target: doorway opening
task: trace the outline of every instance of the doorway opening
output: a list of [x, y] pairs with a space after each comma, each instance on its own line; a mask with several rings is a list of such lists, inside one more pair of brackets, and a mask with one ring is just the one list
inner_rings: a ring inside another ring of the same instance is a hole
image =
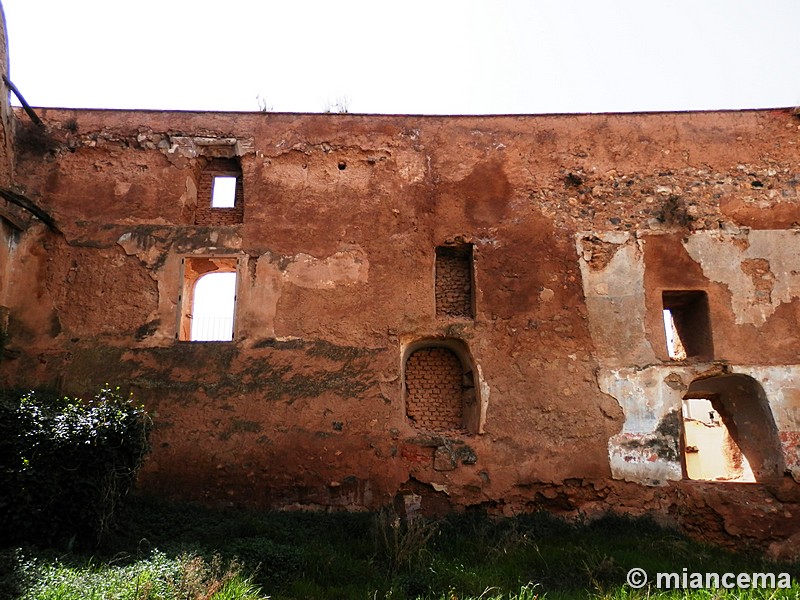
[[754, 482], [780, 477], [784, 469], [783, 456], [774, 419], [762, 386], [754, 378], [739, 374], [727, 374], [693, 381], [683, 399], [683, 454], [686, 478], [694, 480], [714, 481]]

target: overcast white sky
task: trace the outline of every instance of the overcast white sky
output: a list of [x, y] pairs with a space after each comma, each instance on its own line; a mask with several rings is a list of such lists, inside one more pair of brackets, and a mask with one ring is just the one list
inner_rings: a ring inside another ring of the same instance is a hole
[[11, 79], [33, 106], [222, 110], [259, 110], [258, 95], [271, 111], [320, 112], [344, 103], [351, 113], [459, 114], [597, 112], [785, 107], [800, 105], [800, 0], [407, 0], [403, 2], [332, 0], [3, 0], [9, 34]]

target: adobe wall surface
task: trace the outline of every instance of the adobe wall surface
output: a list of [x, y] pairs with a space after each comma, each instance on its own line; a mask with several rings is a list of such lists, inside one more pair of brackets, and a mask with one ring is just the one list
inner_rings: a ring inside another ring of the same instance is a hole
[[[503, 513], [544, 508], [560, 512], [653, 511], [703, 535], [767, 544], [800, 531], [800, 338], [800, 232], [800, 120], [788, 110], [666, 114], [496, 117], [430, 117], [147, 112], [37, 109], [48, 126], [48, 143], [16, 147], [16, 188], [53, 215], [61, 234], [37, 224], [26, 231], [11, 254], [8, 347], [19, 355], [0, 364], [4, 385], [53, 387], [83, 395], [106, 381], [130, 388], [154, 415], [154, 447], [140, 480], [143, 489], [172, 497], [249, 506], [370, 509], [389, 504], [399, 495], [421, 495], [424, 511], [481, 505]], [[693, 381], [715, 374], [745, 375], [763, 388], [775, 428], [781, 473], [755, 484], [686, 481], [681, 456], [680, 403]], [[199, 256], [235, 258], [238, 283], [233, 342], [178, 342], [185, 259]], [[406, 414], [404, 380], [408, 356], [424, 345], [453, 347], [464, 365], [464, 431], [432, 431]], [[662, 315], [662, 291], [699, 289], [707, 294], [713, 337], [713, 356], [676, 362], [668, 357]], [[473, 312], [436, 310], [436, 246], [472, 244], [473, 289], [468, 291]], [[239, 218], [225, 212], [217, 226], [209, 223], [204, 169], [221, 156], [240, 163], [243, 195]]]
[[[0, 82], [0, 186], [5, 187], [10, 184], [13, 161], [13, 129], [14, 121], [11, 106], [9, 100], [9, 89], [4, 80]], [[0, 2], [0, 74], [4, 77], [9, 77], [9, 66], [6, 23], [2, 5]]]
[[[0, 79], [0, 191], [10, 188], [12, 184], [12, 178], [14, 155], [13, 141], [15, 120], [10, 103], [9, 89], [5, 82]], [[16, 242], [16, 230], [21, 222], [16, 218], [19, 213], [16, 207], [9, 206], [7, 201], [0, 196], [0, 305], [5, 305], [4, 301], [8, 286], [9, 254]], [[6, 23], [2, 5], [0, 2], [0, 75], [8, 78], [9, 70]], [[4, 327], [6, 315], [4, 311], [0, 311], [0, 326]], [[17, 224], [12, 226], [12, 221]]]

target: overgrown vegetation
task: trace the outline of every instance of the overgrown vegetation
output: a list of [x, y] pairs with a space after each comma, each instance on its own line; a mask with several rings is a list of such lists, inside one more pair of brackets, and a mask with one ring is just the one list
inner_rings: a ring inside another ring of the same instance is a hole
[[[769, 564], [757, 553], [735, 554], [693, 542], [649, 521], [610, 516], [593, 522], [572, 524], [540, 512], [500, 520], [477, 511], [437, 521], [406, 521], [388, 512], [377, 515], [362, 513], [287, 513], [214, 510], [139, 498], [125, 509], [122, 527], [106, 540], [101, 550], [92, 554], [58, 554], [31, 547], [7, 550], [3, 556], [9, 576], [0, 582], [0, 592], [16, 588], [17, 595], [27, 600], [87, 598], [178, 599], [270, 598], [274, 600], [303, 599], [344, 599], [519, 600], [577, 598], [614, 599], [674, 598], [705, 599], [746, 598], [795, 599], [800, 598], [800, 565]], [[641, 567], [649, 573], [690, 571], [723, 573], [788, 572], [795, 579], [792, 589], [741, 592], [737, 590], [633, 590], [624, 582], [630, 568]]]
[[49, 545], [77, 544], [95, 546], [112, 527], [120, 499], [127, 494], [148, 447], [149, 420], [143, 409], [106, 385], [89, 402], [44, 392], [0, 392], [0, 535], [6, 543], [21, 542]]
[[218, 555], [206, 560], [196, 555], [186, 554], [171, 558], [158, 551], [151, 552], [148, 556], [127, 564], [118, 565], [113, 562], [95, 564], [90, 560], [80, 562], [76, 560], [33, 558], [18, 550], [4, 554], [5, 561], [14, 567], [15, 579], [8, 578], [0, 583], [0, 593], [5, 598], [19, 598], [23, 600], [71, 600], [102, 599], [158, 600], [165, 599], [256, 600], [264, 598], [259, 589], [243, 571], [241, 565], [235, 561], [224, 562]]
[[[134, 600], [237, 600], [347, 599], [516, 600], [585, 598], [626, 600], [652, 598], [713, 599], [738, 598], [800, 599], [800, 564], [776, 564], [765, 561], [758, 552], [735, 554], [693, 542], [650, 521], [611, 516], [590, 522], [568, 523], [542, 512], [499, 520], [477, 510], [438, 521], [407, 519], [392, 512], [319, 514], [213, 510], [191, 505], [173, 505], [155, 499], [135, 498], [123, 505], [119, 501], [128, 492], [145, 453], [150, 425], [144, 410], [107, 386], [88, 402], [37, 392], [0, 394], [0, 597], [27, 600], [129, 599]], [[655, 573], [789, 573], [794, 581], [790, 590], [659, 590], [648, 586], [636, 591], [626, 583], [627, 572], [636, 567]]]

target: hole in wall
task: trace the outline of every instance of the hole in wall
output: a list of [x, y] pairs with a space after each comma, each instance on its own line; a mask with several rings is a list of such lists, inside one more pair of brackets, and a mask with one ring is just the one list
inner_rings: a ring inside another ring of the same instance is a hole
[[683, 441], [685, 474], [688, 479], [705, 481], [755, 482], [782, 476], [784, 462], [776, 425], [763, 388], [755, 379], [745, 375], [729, 374], [714, 377], [694, 380], [683, 399]]
[[210, 273], [201, 277], [195, 284], [194, 299], [192, 308], [191, 331], [190, 341], [231, 341], [233, 337], [233, 320], [235, 307], [236, 289], [236, 273]]
[[677, 361], [693, 358], [708, 360], [713, 358], [713, 342], [707, 294], [703, 291], [692, 291], [664, 291], [662, 295], [663, 307], [663, 319], [668, 355], [670, 359]]
[[239, 160], [235, 158], [228, 159], [220, 158], [215, 158], [209, 160], [198, 175], [197, 186], [197, 204], [194, 215], [194, 224], [202, 226], [223, 226], [240, 224], [243, 220], [244, 192], [242, 172]]
[[344, 161], [340, 161], [338, 164], [338, 169], [341, 171], [345, 170], [347, 167], [346, 162]]
[[671, 311], [666, 308], [663, 312], [663, 316], [667, 345], [668, 354], [671, 360], [685, 360], [687, 356], [676, 327]]
[[683, 427], [686, 473], [687, 478], [693, 480], [755, 482], [752, 470], [737, 441], [715, 408], [720, 402], [714, 395], [705, 397], [691, 397], [683, 399]]

